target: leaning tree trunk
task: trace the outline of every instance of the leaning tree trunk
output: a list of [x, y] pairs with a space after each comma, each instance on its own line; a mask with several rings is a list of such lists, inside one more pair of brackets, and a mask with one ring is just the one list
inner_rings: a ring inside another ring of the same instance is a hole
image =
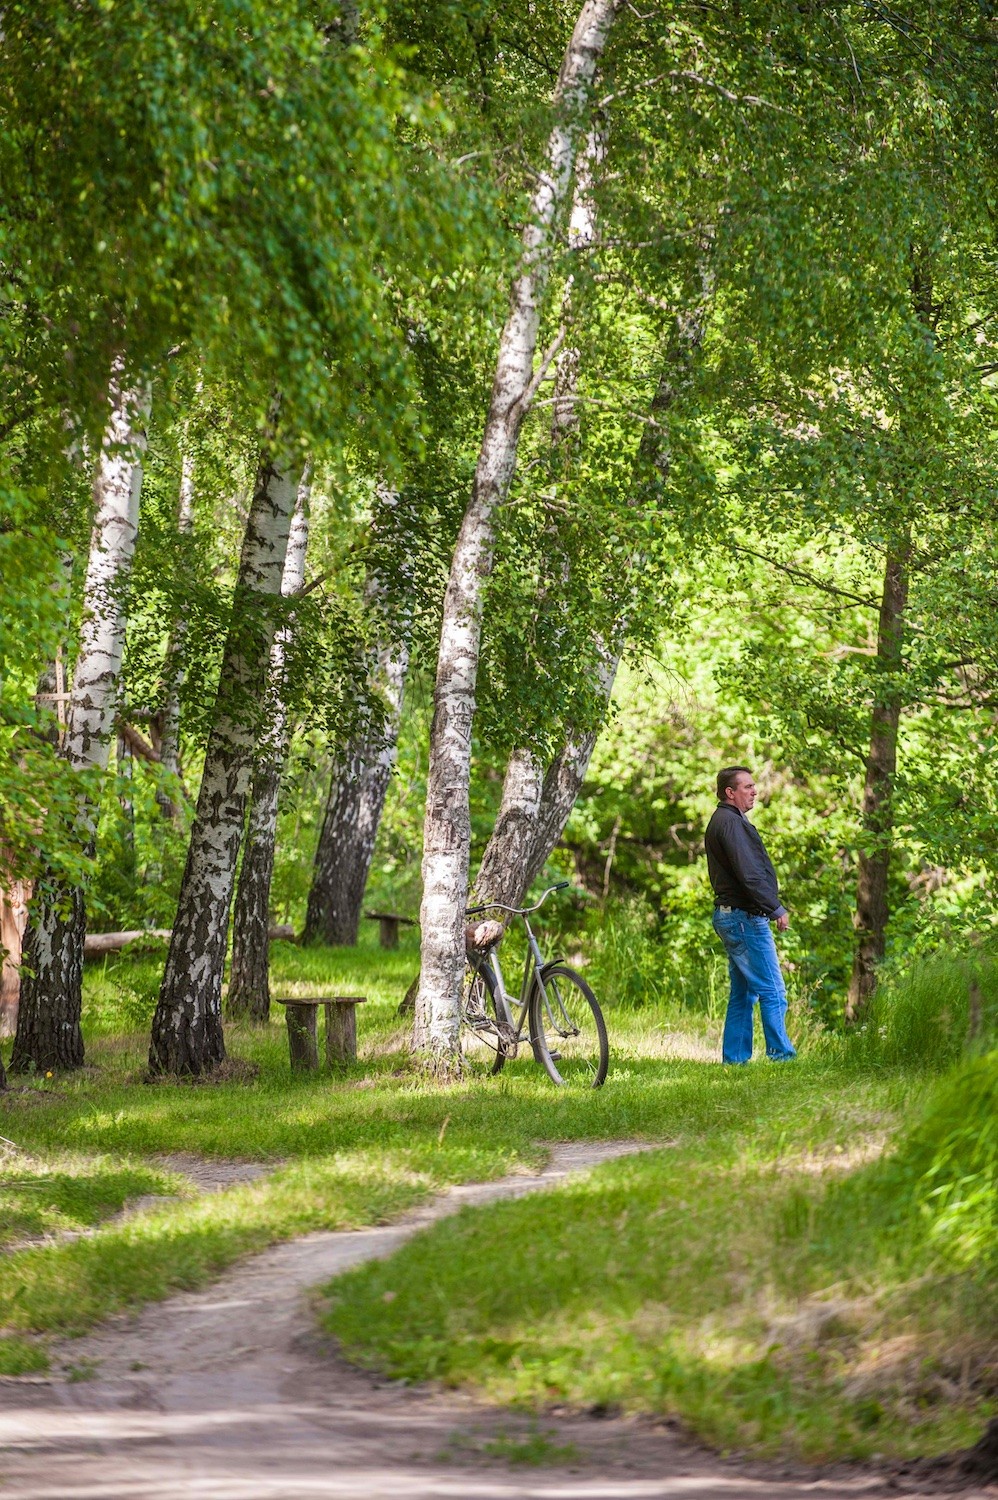
[[[582, 786], [599, 733], [598, 727], [569, 736], [543, 776], [538, 759], [529, 750], [515, 750], [508, 763], [499, 814], [484, 854], [475, 885], [475, 903], [497, 902], [517, 907], [559, 841]], [[601, 663], [599, 688], [604, 708], [609, 703], [620, 657], [613, 657]]]
[[866, 1006], [876, 986], [876, 968], [884, 957], [888, 916], [888, 890], [893, 822], [893, 794], [901, 704], [897, 678], [902, 665], [903, 639], [909, 582], [910, 535], [888, 551], [878, 631], [875, 696], [862, 806], [862, 828], [865, 841], [858, 858], [856, 909], [854, 917], [857, 941], [846, 1005], [846, 1021], [855, 1021]]
[[[546, 829], [556, 815], [550, 801], [560, 790], [556, 766], [573, 764], [578, 752], [584, 761], [578, 785], [584, 776], [596, 736], [584, 736], [588, 748], [569, 739], [554, 762], [550, 782], [537, 755], [525, 745], [513, 750], [508, 762], [499, 811], [474, 884], [475, 904], [495, 902], [508, 906], [520, 906], [530, 884], [560, 836], [572, 804], [539, 862], [537, 853], [545, 845]], [[578, 451], [578, 383], [581, 358], [578, 346], [570, 341], [557, 357], [551, 425], [551, 451], [569, 465]], [[577, 253], [593, 245], [596, 235], [596, 217], [593, 193], [595, 173], [605, 156], [605, 137], [595, 126], [589, 132], [577, 167], [568, 231], [570, 249]], [[562, 301], [562, 323], [570, 331], [578, 312], [573, 304], [573, 277], [567, 278]], [[554, 558], [561, 552], [559, 527], [555, 523], [549, 551]], [[562, 552], [561, 585], [568, 582], [569, 564]]]
[[[184, 654], [187, 626], [186, 615], [181, 611], [174, 621], [170, 634], [163, 667], [162, 702], [157, 716], [158, 746], [161, 767], [175, 787], [180, 784], [180, 696], [184, 680]], [[182, 455], [178, 500], [177, 529], [182, 549], [187, 545], [193, 529], [194, 500], [193, 457], [188, 451]], [[156, 801], [164, 817], [178, 825], [182, 820], [182, 810], [171, 794], [169, 782], [159, 786], [156, 792]]]
[[380, 648], [372, 677], [384, 697], [386, 712], [382, 726], [369, 725], [352, 739], [336, 759], [316, 853], [303, 936], [303, 942], [354, 945], [357, 941], [362, 903], [383, 809], [394, 766], [409, 653], [403, 641]]
[[[274, 862], [279, 793], [290, 737], [290, 727], [284, 678], [287, 653], [295, 626], [292, 619], [277, 632], [271, 652], [268, 694], [270, 723], [260, 748], [254, 769], [251, 802], [234, 911], [232, 957], [226, 1009], [230, 1016], [248, 1015], [254, 1022], [267, 1022], [270, 1014], [269, 965], [269, 904]], [[300, 482], [290, 530], [281, 591], [286, 598], [299, 593], [303, 587], [309, 530], [308, 507], [310, 488], [308, 469]]]
[[230, 628], [223, 654], [213, 725], [208, 744], [198, 802], [158, 1004], [153, 1019], [149, 1066], [151, 1074], [199, 1075], [220, 1063], [225, 1055], [220, 1002], [230, 907], [252, 770], [253, 751], [258, 737], [275, 622], [273, 601], [280, 593], [297, 481], [271, 453], [272, 435], [262, 453], [243, 542]]
[[[111, 394], [112, 410], [97, 469], [94, 488], [95, 515], [85, 582], [79, 645], [62, 753], [76, 770], [103, 772], [107, 769], [115, 722], [126, 623], [123, 596], [133, 557], [138, 521], [148, 393], [122, 390], [115, 381]], [[81, 1017], [85, 901], [83, 888], [47, 871], [38, 878], [23, 947], [24, 966], [11, 1070], [17, 1072], [80, 1067], [84, 1057]], [[92, 783], [78, 798], [69, 839], [87, 859], [93, 854], [98, 810]]]
[[543, 296], [555, 241], [555, 225], [571, 186], [579, 135], [594, 76], [620, 0], [585, 0], [562, 63], [554, 98], [557, 121], [549, 139], [546, 164], [531, 204], [519, 270], [512, 289], [512, 306], [501, 337], [494, 383], [470, 500], [456, 542], [445, 597], [435, 690], [424, 832], [421, 975], [416, 1007], [415, 1043], [437, 1066], [450, 1070], [458, 1059], [458, 1019], [464, 962], [464, 909], [467, 898], [470, 833], [469, 789], [471, 741], [481, 629], [482, 591], [492, 565], [494, 513], [507, 495], [512, 481], [521, 426], [544, 370], [533, 368]]
[[[596, 727], [570, 733], [541, 779], [541, 766], [530, 750], [521, 748], [513, 752], [507, 769], [499, 813], [475, 882], [475, 902], [497, 901], [510, 906], [519, 905], [559, 841], [583, 785], [613, 689], [632, 604], [625, 600], [614, 630], [612, 647], [601, 642], [598, 659], [597, 699], [602, 708]], [[676, 319], [638, 453], [631, 485], [636, 493], [647, 489], [649, 473], [657, 485], [667, 475], [670, 460], [663, 423], [690, 382], [694, 360], [703, 342], [713, 291], [713, 278], [707, 263], [700, 265], [700, 293]], [[556, 401], [553, 437], [562, 443], [574, 428], [578, 369], [576, 361], [559, 371], [560, 392]], [[579, 221], [592, 235], [593, 223], [579, 211]]]

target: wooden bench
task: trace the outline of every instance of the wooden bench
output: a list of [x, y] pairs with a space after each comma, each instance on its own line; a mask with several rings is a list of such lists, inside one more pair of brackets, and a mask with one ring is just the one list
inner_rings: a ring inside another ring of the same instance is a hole
[[369, 912], [364, 915], [370, 920], [377, 920], [380, 925], [379, 939], [381, 947], [387, 949], [398, 948], [398, 930], [400, 925], [418, 925], [415, 921], [398, 914], [388, 913], [375, 913]]
[[333, 1068], [355, 1061], [357, 1056], [356, 1005], [366, 1002], [366, 997], [327, 996], [316, 998], [276, 998], [274, 1003], [285, 1006], [291, 1067], [293, 1071], [317, 1071], [319, 1066], [317, 1023], [319, 1006], [325, 1009], [325, 1049], [327, 1065]]

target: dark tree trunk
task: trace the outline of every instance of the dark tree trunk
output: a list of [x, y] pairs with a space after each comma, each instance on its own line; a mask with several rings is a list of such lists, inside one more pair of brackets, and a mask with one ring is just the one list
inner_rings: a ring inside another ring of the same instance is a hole
[[153, 1020], [149, 1065], [151, 1074], [199, 1075], [215, 1067], [225, 1056], [221, 1014], [221, 991], [231, 902], [255, 747], [259, 735], [275, 621], [274, 598], [280, 594], [297, 483], [267, 450], [262, 454], [242, 548], [230, 630], [223, 654], [213, 727], [209, 740], [195, 818], [159, 1000]]
[[[259, 749], [254, 773], [251, 803], [233, 920], [233, 943], [227, 1011], [230, 1016], [245, 1015], [256, 1022], [267, 1023], [270, 1013], [269, 968], [269, 911], [281, 780], [287, 755], [291, 729], [285, 696], [285, 661], [294, 627], [292, 619], [276, 635], [271, 654], [268, 693], [270, 726]], [[308, 540], [309, 473], [307, 469], [299, 487], [290, 530], [281, 593], [290, 598], [303, 588]]]
[[903, 635], [909, 583], [910, 538], [906, 537], [888, 552], [879, 622], [876, 665], [877, 677], [862, 807], [863, 846], [858, 861], [855, 925], [857, 941], [846, 1007], [846, 1020], [855, 1021], [867, 1004], [876, 986], [876, 967], [884, 958], [888, 908], [888, 890], [893, 822], [893, 794], [901, 704], [897, 676], [902, 665]]
[[374, 678], [382, 687], [386, 703], [386, 718], [379, 728], [370, 727], [354, 738], [337, 758], [316, 853], [303, 938], [304, 943], [356, 945], [362, 904], [383, 808], [394, 765], [408, 657], [406, 646], [398, 644], [380, 651]]
[[80, 1024], [80, 1009], [85, 929], [84, 892], [78, 885], [61, 892], [69, 904], [67, 909], [60, 902], [45, 900], [42, 892], [37, 911], [29, 921], [22, 952], [23, 967], [17, 1030], [11, 1061], [11, 1072], [43, 1072], [80, 1067], [84, 1060], [84, 1047]]
[[266, 1023], [270, 1016], [269, 964], [269, 905], [275, 853], [276, 828], [281, 772], [280, 768], [268, 764], [259, 766], [254, 777], [252, 796], [233, 917], [233, 945], [226, 1013], [232, 1018], [244, 1016], [255, 1022]]

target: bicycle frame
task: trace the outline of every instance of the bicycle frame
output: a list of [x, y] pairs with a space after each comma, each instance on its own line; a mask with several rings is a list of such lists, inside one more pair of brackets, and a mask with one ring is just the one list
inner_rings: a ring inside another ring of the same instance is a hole
[[[540, 992], [541, 1000], [552, 1023], [558, 1029], [552, 1012], [547, 990], [543, 978], [543, 971], [546, 966], [535, 935], [525, 912], [504, 907], [496, 902], [494, 909], [509, 910], [523, 922], [527, 938], [528, 950], [525, 956], [523, 976], [518, 1000], [508, 991], [495, 948], [479, 967], [484, 969], [487, 964], [491, 967], [497, 991], [509, 1008], [511, 1017], [514, 1013], [514, 1007], [519, 1006], [519, 1016], [515, 1020], [515, 1036], [518, 1043], [522, 1039], [524, 1024], [528, 1016], [530, 994], [535, 981]], [[559, 1006], [566, 1025], [570, 1027], [571, 1023], [559, 998]], [[560, 885], [550, 888], [540, 900], [538, 907], [552, 891], [564, 888]], [[535, 1039], [528, 1032], [527, 1039], [533, 1048]]]

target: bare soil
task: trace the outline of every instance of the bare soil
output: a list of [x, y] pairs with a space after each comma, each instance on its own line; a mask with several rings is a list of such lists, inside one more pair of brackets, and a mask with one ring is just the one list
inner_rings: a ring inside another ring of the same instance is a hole
[[[440, 1500], [466, 1496], [471, 1500], [651, 1500], [655, 1497], [693, 1497], [702, 1500], [803, 1500], [807, 1497], [928, 1496], [956, 1489], [968, 1500], [998, 1495], [952, 1464], [900, 1466], [890, 1470], [846, 1465], [823, 1471], [757, 1465], [704, 1451], [669, 1423], [625, 1420], [606, 1412], [549, 1412], [539, 1419], [480, 1403], [460, 1393], [385, 1381], [351, 1366], [317, 1335], [311, 1289], [368, 1258], [385, 1256], [423, 1226], [461, 1207], [544, 1188], [568, 1174], [639, 1148], [629, 1142], [560, 1145], [543, 1173], [454, 1189], [393, 1225], [363, 1231], [313, 1234], [248, 1259], [206, 1291], [171, 1298], [56, 1349], [52, 1376], [0, 1380], [0, 1487], [4, 1497], [94, 1500], [209, 1500]], [[194, 1162], [169, 1164], [197, 1181]]]

